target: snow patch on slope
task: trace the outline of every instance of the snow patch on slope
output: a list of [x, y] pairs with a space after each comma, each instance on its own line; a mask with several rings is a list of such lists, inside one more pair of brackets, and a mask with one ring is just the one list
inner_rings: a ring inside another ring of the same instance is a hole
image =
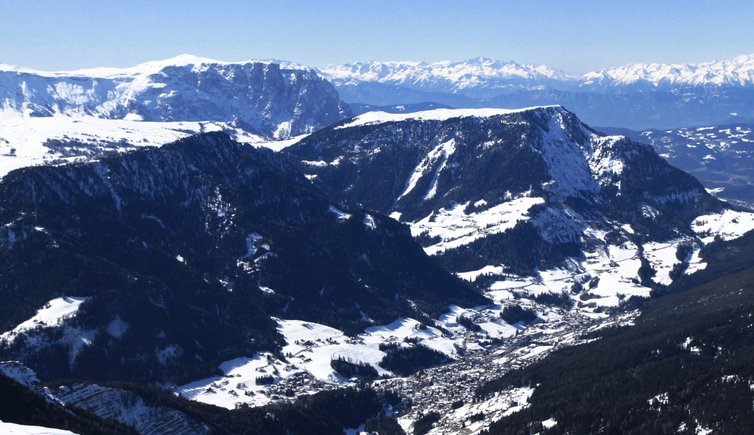
[[5, 422], [0, 421], [0, 433], [8, 435], [76, 435], [76, 433], [65, 430], [37, 426], [23, 425]]
[[0, 364], [0, 374], [14, 380], [30, 389], [36, 389], [39, 385], [39, 379], [36, 372], [25, 366], [19, 362], [13, 361], [2, 361]]
[[23, 322], [10, 331], [8, 331], [0, 335], [0, 340], [10, 342], [22, 333], [38, 328], [58, 326], [67, 319], [74, 317], [80, 306], [84, 302], [89, 298], [85, 297], [73, 297], [67, 297], [57, 298], [50, 301], [43, 307], [39, 309], [33, 317]]
[[593, 152], [589, 159], [589, 165], [592, 172], [596, 177], [599, 184], [604, 186], [611, 183], [611, 176], [618, 176], [622, 174], [624, 169], [625, 164], [623, 160], [617, 158], [613, 150], [616, 143], [627, 139], [622, 136], [601, 136], [593, 135], [591, 140], [593, 145]]
[[270, 353], [262, 352], [250, 357], [237, 358], [223, 363], [218, 368], [223, 372], [224, 376], [217, 376], [189, 383], [177, 388], [181, 396], [188, 399], [232, 409], [239, 403], [247, 404], [253, 406], [260, 406], [270, 403], [271, 399], [266, 395], [261, 393], [268, 387], [263, 378], [271, 378], [271, 383], [278, 382], [303, 371], [291, 364], [283, 362]]
[[[453, 410], [446, 418], [452, 421], [470, 421], [465, 427], [465, 433], [475, 434], [487, 429], [491, 423], [518, 412], [522, 411], [530, 406], [529, 401], [535, 389], [531, 387], [521, 387], [499, 392], [492, 397], [483, 401], [466, 404], [457, 409]], [[484, 418], [475, 422], [471, 417], [482, 414]]]
[[332, 205], [330, 205], [328, 211], [336, 216], [336, 217], [339, 221], [343, 221], [348, 220], [351, 216], [351, 214], [345, 212]]
[[705, 244], [711, 243], [718, 237], [722, 240], [727, 241], [735, 239], [754, 229], [754, 213], [744, 212], [732, 210], [726, 210], [721, 213], [706, 215], [697, 217], [692, 223], [692, 228], [701, 238]]
[[652, 278], [653, 281], [662, 285], [670, 285], [672, 282], [671, 273], [675, 266], [681, 262], [676, 255], [678, 248], [678, 243], [670, 242], [648, 242], [643, 245], [645, 258], [649, 261], [655, 271], [655, 275]]
[[413, 237], [423, 235], [434, 238], [438, 237], [442, 240], [424, 249], [429, 255], [433, 255], [468, 244], [487, 236], [502, 233], [512, 228], [519, 222], [529, 219], [528, 210], [538, 204], [544, 203], [544, 199], [536, 197], [521, 197], [500, 204], [479, 212], [467, 214], [465, 210], [469, 203], [459, 204], [450, 209], [441, 209], [414, 223], [410, 224]]
[[210, 432], [210, 428], [202, 423], [195, 421], [184, 413], [168, 407], [152, 403], [148, 403], [138, 394], [128, 390], [91, 384], [76, 383], [55, 388], [52, 392], [57, 399], [69, 406], [86, 410], [106, 420], [114, 420], [131, 427], [138, 433], [151, 434], [169, 433], [174, 434], [205, 434]]
[[476, 281], [480, 276], [497, 274], [498, 275], [504, 273], [504, 267], [502, 266], [488, 265], [476, 270], [465, 272], [456, 273], [457, 276], [467, 281], [472, 282]]
[[549, 169], [549, 173], [555, 183], [554, 189], [557, 193], [567, 196], [577, 196], [583, 193], [594, 194], [600, 191], [591, 173], [588, 161], [590, 148], [576, 142], [566, 134], [567, 129], [563, 113], [557, 112], [550, 119], [549, 129], [544, 135], [541, 146], [538, 150], [541, 154]]
[[433, 166], [437, 165], [434, 171], [433, 179], [429, 188], [424, 197], [425, 201], [431, 199], [436, 195], [438, 177], [447, 164], [448, 159], [455, 151], [455, 141], [453, 139], [440, 143], [428, 153], [416, 167], [409, 179], [405, 189], [396, 200], [396, 202], [407, 195], [413, 190], [420, 179], [426, 175]]

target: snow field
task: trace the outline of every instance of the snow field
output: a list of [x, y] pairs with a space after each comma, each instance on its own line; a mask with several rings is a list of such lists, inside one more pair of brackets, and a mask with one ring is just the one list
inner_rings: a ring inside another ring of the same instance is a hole
[[0, 433], [7, 435], [75, 435], [75, 433], [65, 430], [49, 428], [38, 426], [18, 425], [20, 424], [9, 423], [0, 421]]
[[692, 223], [692, 229], [700, 236], [702, 241], [706, 244], [713, 242], [717, 236], [724, 241], [736, 239], [749, 231], [754, 230], [754, 213], [730, 210], [726, 210], [721, 213], [701, 216], [697, 217]]
[[10, 331], [8, 331], [0, 335], [0, 340], [5, 341], [11, 341], [20, 334], [33, 329], [60, 325], [66, 319], [75, 316], [81, 304], [89, 298], [72, 296], [68, 297], [57, 298], [50, 301], [43, 307], [39, 309], [33, 317], [23, 322]]
[[[476, 434], [488, 428], [491, 422], [498, 420], [527, 408], [529, 405], [529, 400], [535, 388], [525, 387], [503, 391], [488, 399], [477, 403], [469, 403], [464, 405], [457, 409], [453, 410], [442, 418], [455, 422], [459, 422], [470, 421], [465, 428], [465, 433], [472, 434]], [[482, 413], [485, 418], [479, 421], [471, 422], [470, 417]], [[441, 428], [437, 430], [431, 430], [428, 434], [437, 434], [444, 433]]]
[[[305, 375], [327, 384], [345, 384], [350, 381], [334, 371], [330, 365], [331, 359], [342, 358], [355, 362], [367, 364], [375, 368], [379, 375], [392, 376], [393, 374], [377, 365], [386, 354], [378, 348], [381, 343], [394, 343], [407, 346], [406, 340], [417, 340], [423, 345], [453, 358], [459, 358], [458, 349], [475, 350], [480, 348], [477, 342], [464, 338], [465, 328], [455, 321], [458, 315], [478, 313], [481, 309], [465, 309], [452, 305], [449, 312], [437, 321], [452, 334], [448, 336], [435, 327], [422, 325], [416, 319], [400, 318], [389, 324], [370, 327], [356, 337], [348, 337], [342, 331], [328, 326], [306, 321], [277, 319], [279, 332], [285, 337], [286, 344], [281, 350], [287, 362], [281, 360], [268, 352], [258, 353], [249, 358], [239, 358], [225, 362], [219, 367], [223, 374], [189, 383], [176, 388], [176, 392], [186, 398], [232, 409], [239, 403], [255, 406], [261, 406], [272, 402], [267, 385], [256, 385], [256, 379], [261, 376], [270, 376], [274, 384], [295, 376]], [[486, 311], [486, 319], [479, 323], [481, 335], [496, 338], [512, 337], [518, 329], [499, 319], [500, 305]]]
[[441, 241], [424, 249], [429, 255], [433, 255], [468, 244], [489, 235], [502, 233], [512, 228], [519, 222], [529, 218], [528, 212], [530, 208], [538, 204], [544, 203], [544, 199], [536, 197], [520, 197], [476, 213], [465, 214], [465, 210], [469, 203], [458, 204], [449, 210], [441, 209], [414, 223], [410, 224], [412, 236], [416, 237], [423, 234], [429, 237], [440, 237]]
[[257, 379], [264, 377], [272, 377], [274, 383], [302, 372], [297, 367], [283, 362], [267, 352], [262, 352], [250, 357], [237, 358], [223, 363], [218, 367], [224, 374], [186, 384], [177, 388], [177, 392], [185, 398], [226, 408], [233, 409], [237, 403], [243, 403], [252, 406], [262, 406], [271, 402], [269, 397], [260, 393], [266, 389], [266, 385], [257, 384]]

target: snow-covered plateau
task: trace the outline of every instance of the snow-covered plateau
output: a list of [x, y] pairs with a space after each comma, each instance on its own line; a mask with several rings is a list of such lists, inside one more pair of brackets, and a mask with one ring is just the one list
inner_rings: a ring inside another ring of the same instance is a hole
[[250, 132], [270, 138], [282, 139], [308, 133], [341, 119], [350, 113], [348, 107], [340, 101], [337, 93], [331, 84], [317, 75], [314, 70], [297, 65], [270, 61], [224, 62], [188, 55], [182, 55], [174, 58], [146, 63], [130, 68], [99, 68], [75, 71], [45, 72], [0, 64], [0, 117], [71, 117], [92, 116], [97, 118], [154, 121], [211, 121], [227, 123]]

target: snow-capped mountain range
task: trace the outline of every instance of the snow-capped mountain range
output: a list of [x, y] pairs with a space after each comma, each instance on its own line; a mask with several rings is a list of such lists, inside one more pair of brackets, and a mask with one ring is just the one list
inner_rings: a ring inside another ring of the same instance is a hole
[[571, 79], [565, 73], [546, 66], [523, 64], [512, 61], [500, 61], [482, 57], [466, 61], [454, 62], [446, 61], [430, 63], [409, 61], [401, 62], [360, 62], [328, 67], [320, 70], [327, 78], [339, 85], [353, 85], [359, 82], [375, 82], [439, 92], [449, 92], [467, 94], [473, 96], [483, 89], [488, 92], [499, 91], [503, 92], [527, 87], [551, 85]]
[[9, 66], [0, 66], [0, 116], [6, 117], [91, 116], [100, 118], [153, 121], [213, 121], [224, 122], [258, 135], [273, 138], [285, 138], [313, 131], [340, 119], [350, 113], [348, 107], [340, 101], [334, 87], [311, 69], [291, 64], [282, 64], [270, 61], [224, 62], [187, 55], [183, 55], [170, 59], [147, 63], [130, 68], [100, 68], [61, 72], [44, 72]]
[[742, 55], [730, 59], [694, 64], [633, 64], [602, 70], [590, 72], [577, 79], [580, 87], [625, 87], [633, 85], [642, 86], [644, 90], [651, 88], [671, 88], [680, 86], [697, 87], [717, 87], [721, 86], [746, 87], [754, 85], [754, 55]]
[[320, 69], [323, 75], [339, 86], [352, 85], [362, 82], [374, 82], [439, 92], [451, 92], [473, 96], [482, 89], [489, 91], [507, 91], [545, 86], [568, 89], [575, 86], [592, 89], [602, 87], [623, 87], [633, 85], [643, 85], [656, 88], [679, 86], [750, 86], [754, 84], [754, 55], [743, 55], [731, 59], [693, 64], [632, 64], [589, 72], [583, 75], [573, 75], [544, 65], [521, 64], [514, 61], [502, 61], [485, 58], [478, 58], [455, 62], [445, 61], [431, 63], [412, 61], [362, 62], [331, 66]]
[[518, 108], [539, 105], [559, 104], [569, 108], [591, 125], [638, 129], [683, 127], [724, 122], [734, 114], [747, 118], [754, 117], [754, 55], [745, 55], [721, 61], [696, 64], [636, 64], [590, 72], [582, 76], [570, 75], [548, 67], [480, 59], [458, 62], [376, 62], [356, 63], [324, 68], [319, 71], [336, 86], [342, 99], [355, 105], [390, 106], [432, 102], [459, 108], [481, 108], [485, 107]]

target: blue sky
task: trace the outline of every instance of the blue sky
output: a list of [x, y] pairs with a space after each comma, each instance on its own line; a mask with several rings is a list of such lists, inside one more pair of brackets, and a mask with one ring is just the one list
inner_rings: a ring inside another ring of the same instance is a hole
[[271, 1], [141, 1], [67, 1], [0, 0], [0, 62], [48, 70], [104, 66], [127, 66], [188, 53], [224, 60], [283, 59], [315, 66], [361, 60], [460, 60], [480, 56], [553, 66], [573, 73], [637, 62], [698, 62], [754, 53], [754, 2], [749, 0], [683, 1], [669, 0], [581, 1], [569, 0], [471, 1], [422, 0], [338, 1], [333, 0]]

